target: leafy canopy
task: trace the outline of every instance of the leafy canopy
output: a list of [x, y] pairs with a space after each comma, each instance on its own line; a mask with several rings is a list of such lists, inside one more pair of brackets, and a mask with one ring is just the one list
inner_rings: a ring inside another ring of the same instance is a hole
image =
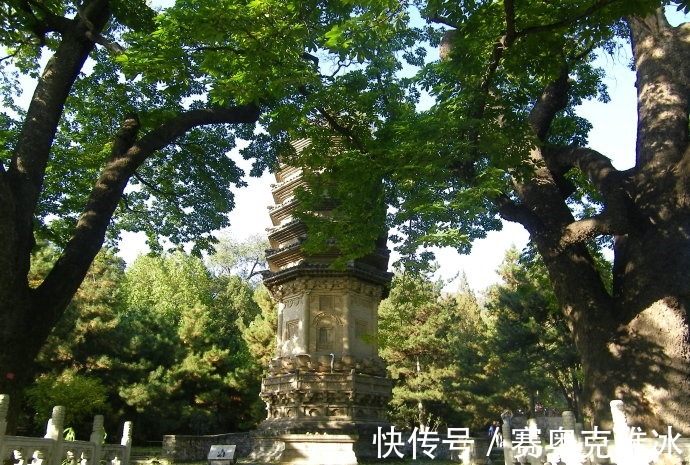
[[[181, 0], [158, 12], [143, 1], [109, 1], [112, 15], [103, 32], [94, 39], [99, 43], [75, 83], [59, 123], [35, 218], [40, 235], [62, 245], [69, 237], [87, 197], [109, 155], [115, 132], [126, 115], [137, 114], [144, 135], [185, 110], [252, 104], [261, 107], [264, 131], [255, 131], [254, 124], [207, 126], [190, 130], [148, 160], [131, 179], [112, 222], [109, 239], [114, 240], [120, 230], [145, 232], [153, 249], [160, 250], [159, 238], [167, 238], [173, 245], [193, 241], [197, 251], [209, 247], [215, 240], [208, 233], [227, 225], [226, 213], [235, 206], [231, 186], [242, 186], [244, 173], [228, 155], [239, 138], [255, 141], [242, 154], [256, 160], [254, 174], [275, 163], [278, 151], [284, 149], [288, 130], [312, 120], [322, 110], [338, 112], [352, 103], [337, 95], [365, 84], [373, 74], [390, 75], [398, 65], [394, 54], [413, 39], [402, 34], [409, 13], [397, 1], [329, 1], [225, 0], [217, 2]], [[0, 47], [6, 51], [0, 63], [3, 110], [0, 114], [0, 160], [7, 168], [25, 113], [19, 98], [28, 81], [38, 77], [45, 58], [57, 50], [60, 43], [60, 24], [95, 2], [78, 5], [68, 0], [42, 2], [9, 1], [0, 6]], [[370, 108], [376, 99], [370, 91], [366, 96]]]
[[[487, 231], [501, 229], [500, 207], [517, 200], [516, 184], [540, 167], [530, 154], [535, 147], [586, 145], [591, 124], [576, 113], [576, 107], [589, 98], [608, 102], [603, 70], [596, 66], [596, 55], [613, 52], [628, 39], [623, 16], [649, 12], [659, 3], [651, 1], [567, 1], [563, 2], [470, 0], [457, 2], [435, 0], [414, 2], [426, 24], [418, 43], [441, 48], [443, 59], [417, 61], [418, 71], [411, 79], [390, 74], [390, 81], [368, 68], [357, 81], [348, 81], [336, 103], [348, 102], [338, 108], [337, 118], [325, 118], [331, 133], [320, 126], [307, 129], [313, 141], [312, 150], [303, 150], [293, 163], [311, 168], [318, 176], [311, 193], [304, 194], [305, 209], [314, 211], [325, 191], [337, 206], [333, 215], [327, 219], [319, 248], [330, 238], [337, 237], [339, 246], [353, 257], [363, 252], [383, 230], [383, 222], [396, 231], [391, 237], [403, 257], [413, 257], [420, 247], [450, 246], [467, 253], [474, 239], [484, 237]], [[598, 212], [600, 198], [582, 173], [574, 169], [567, 177], [574, 187], [567, 201], [578, 217]], [[562, 108], [548, 126], [539, 125], [533, 110], [545, 89], [558, 80], [565, 80], [569, 90]], [[416, 104], [423, 92], [434, 102], [429, 109], [419, 109]], [[333, 156], [332, 134], [339, 134], [339, 154]], [[368, 91], [374, 87], [379, 98], [370, 97]], [[313, 226], [325, 222], [317, 217]], [[367, 109], [358, 114], [350, 109]]]

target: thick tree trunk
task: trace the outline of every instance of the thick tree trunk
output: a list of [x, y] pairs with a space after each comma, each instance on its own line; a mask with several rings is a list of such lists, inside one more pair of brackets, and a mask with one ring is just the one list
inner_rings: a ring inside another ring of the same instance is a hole
[[609, 342], [608, 350], [625, 372], [616, 385], [615, 396], [625, 401], [630, 421], [660, 431], [670, 426], [686, 435], [690, 433], [690, 329], [687, 312], [690, 307], [690, 226], [688, 128], [688, 105], [690, 101], [690, 48], [687, 40], [690, 33], [687, 25], [676, 29], [669, 25], [662, 12], [658, 11], [655, 15], [629, 20], [637, 75], [638, 110], [637, 163], [630, 190], [635, 207], [627, 234], [616, 236], [613, 292], [619, 324], [617, 338]]
[[92, 190], [70, 238], [56, 264], [42, 283], [35, 289], [30, 287], [27, 276], [30, 268], [30, 254], [35, 245], [33, 226], [46, 170], [50, 161], [51, 148], [66, 101], [86, 59], [95, 46], [92, 38], [100, 34], [110, 15], [107, 0], [91, 0], [84, 3], [79, 15], [72, 19], [51, 17], [61, 38], [55, 54], [48, 62], [38, 83], [8, 170], [0, 164], [0, 263], [0, 393], [10, 394], [9, 432], [13, 431], [21, 403], [22, 390], [32, 381], [33, 361], [76, 291], [101, 247], [109, 224], [130, 178], [140, 165], [152, 155], [194, 127], [211, 124], [253, 123], [258, 119], [259, 111], [255, 105], [220, 108], [199, 108], [177, 114], [140, 138], [138, 118], [128, 115], [114, 140], [111, 155]]
[[647, 430], [664, 431], [669, 425], [682, 434], [690, 434], [690, 332], [687, 319], [688, 297], [676, 294], [677, 282], [688, 283], [687, 271], [690, 267], [685, 250], [690, 250], [690, 240], [683, 238], [670, 238], [670, 232], [653, 231], [646, 237], [626, 238], [627, 246], [636, 257], [627, 255], [623, 264], [617, 256], [618, 266], [625, 268], [629, 279], [635, 281], [636, 285], [628, 284], [629, 292], [615, 294], [613, 304], [616, 309], [615, 327], [597, 323], [597, 315], [606, 313], [607, 309], [586, 298], [571, 305], [585, 309], [589, 317], [578, 316], [579, 311], [570, 313], [573, 324], [573, 332], [582, 361], [585, 379], [583, 392], [585, 413], [595, 425], [605, 429], [611, 429], [609, 403], [613, 399], [624, 400], [631, 425], [640, 426]]
[[617, 383], [615, 395], [625, 401], [631, 421], [661, 430], [669, 425], [686, 435], [690, 432], [690, 329], [688, 322], [688, 312], [690, 301], [690, 280], [687, 275], [690, 268], [690, 214], [680, 211], [681, 220], [655, 225], [621, 239], [616, 247], [618, 255], [626, 258], [618, 265], [615, 290], [622, 316], [618, 338], [609, 343], [609, 350], [627, 374]]
[[620, 399], [625, 402], [631, 423], [649, 430], [663, 431], [669, 425], [682, 434], [690, 434], [690, 328], [688, 324], [690, 252], [690, 215], [682, 208], [675, 208], [680, 220], [669, 220], [663, 224], [643, 225], [626, 235], [616, 237], [613, 296], [607, 292], [586, 248], [580, 245], [570, 246], [561, 252], [556, 246], [557, 241], [548, 241], [548, 234], [533, 235], [547, 266], [558, 298], [569, 320], [584, 371], [583, 411], [593, 424], [605, 429], [611, 429], [610, 400]]
[[609, 403], [614, 397], [616, 384], [623, 372], [607, 347], [607, 343], [615, 333], [617, 325], [612, 314], [615, 304], [606, 290], [597, 271], [592, 258], [584, 246], [578, 245], [570, 247], [562, 253], [542, 252], [554, 286], [555, 292], [568, 319], [577, 350], [580, 355], [584, 374], [584, 383], [582, 387], [584, 402], [582, 406], [583, 413], [601, 428], [610, 428], [610, 410]]
[[[627, 173], [618, 172], [599, 154], [563, 150], [560, 160], [553, 157], [554, 150], [535, 149], [533, 155], [536, 168], [532, 179], [518, 186], [518, 194], [529, 213], [521, 222], [527, 227], [545, 262], [558, 299], [569, 321], [584, 369], [583, 410], [595, 426], [611, 429], [610, 400], [621, 399], [625, 403], [630, 424], [664, 432], [669, 425], [685, 436], [690, 434], [690, 332], [688, 313], [690, 306], [690, 152], [688, 148], [688, 105], [690, 101], [690, 53], [688, 28], [671, 28], [659, 12], [648, 17], [630, 20], [637, 75], [638, 107], [637, 165]], [[604, 196], [604, 211], [597, 217], [575, 222], [559, 189], [564, 172], [573, 167], [581, 168]], [[584, 240], [603, 234], [614, 236], [613, 290], [607, 290], [591, 256], [584, 245]]]

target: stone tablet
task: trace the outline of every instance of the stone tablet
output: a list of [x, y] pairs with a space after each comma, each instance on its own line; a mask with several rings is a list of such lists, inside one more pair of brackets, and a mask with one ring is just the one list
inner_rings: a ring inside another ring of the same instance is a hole
[[212, 445], [208, 454], [207, 458], [211, 465], [230, 465], [231, 463], [235, 463], [236, 459], [235, 458], [236, 445]]

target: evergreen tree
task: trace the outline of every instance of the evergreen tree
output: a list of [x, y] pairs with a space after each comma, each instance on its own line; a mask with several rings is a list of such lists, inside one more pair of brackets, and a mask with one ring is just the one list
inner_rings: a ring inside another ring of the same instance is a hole
[[[504, 262], [498, 270], [504, 282], [491, 287], [487, 294], [487, 308], [493, 328], [488, 343], [495, 349], [493, 362], [500, 373], [501, 388], [506, 391], [519, 389], [526, 403], [522, 406], [533, 415], [546, 412], [537, 408], [538, 404], [572, 410], [581, 419], [580, 392], [581, 368], [572, 337], [546, 277], [546, 271], [541, 261], [535, 258], [528, 260], [529, 256], [521, 257], [514, 248], [507, 252]], [[518, 405], [512, 405], [513, 409], [517, 410]]]
[[[125, 273], [123, 261], [105, 253], [100, 253], [70, 307], [51, 335], [40, 354], [36, 380], [28, 390], [26, 418], [30, 428], [39, 433], [53, 404], [70, 405], [70, 425], [83, 434], [88, 434], [93, 413], [107, 413], [106, 430], [117, 428], [124, 419], [134, 419], [140, 426], [135, 433], [139, 439], [157, 439], [163, 434], [224, 432], [251, 427], [265, 417], [264, 407], [258, 396], [263, 367], [267, 366], [275, 345], [275, 307], [263, 287], [252, 289], [246, 281], [237, 276], [212, 276], [200, 259], [179, 252], [164, 256], [142, 256]], [[57, 256], [57, 251], [47, 244], [40, 248], [31, 277], [38, 282]]]
[[247, 344], [250, 352], [262, 374], [269, 368], [270, 360], [275, 356], [276, 346], [277, 320], [277, 311], [276, 304], [264, 286], [258, 286], [254, 291], [253, 299], [260, 308], [260, 313], [256, 315], [252, 321], [242, 331], [242, 336]]
[[[35, 369], [36, 377], [34, 384], [29, 387], [23, 426], [34, 432], [42, 432], [53, 405], [68, 405], [66, 423], [82, 434], [89, 434], [93, 415], [97, 413], [108, 413], [106, 428], [113, 428], [117, 426], [118, 397], [112, 386], [117, 386], [120, 379], [118, 352], [124, 341], [120, 332], [120, 313], [123, 305], [121, 287], [124, 276], [124, 262], [109, 251], [103, 250], [96, 257], [74, 298], [51, 333], [38, 356]], [[57, 258], [58, 250], [51, 244], [43, 242], [34, 257], [31, 279], [39, 283]]]
[[[242, 337], [247, 346], [248, 351], [251, 357], [251, 377], [257, 384], [256, 392], [258, 395], [261, 378], [267, 374], [270, 361], [275, 355], [276, 349], [277, 317], [277, 305], [263, 285], [259, 285], [254, 289], [253, 300], [258, 306], [260, 311], [248, 325], [240, 327]], [[254, 421], [258, 422], [266, 418], [266, 404], [256, 395], [251, 406], [251, 414]]]
[[456, 398], [452, 395], [453, 381], [459, 377], [459, 365], [456, 356], [459, 334], [455, 325], [462, 319], [454, 300], [443, 297], [441, 293], [442, 282], [431, 282], [421, 275], [402, 274], [395, 277], [390, 295], [379, 307], [379, 327], [378, 331], [380, 354], [387, 364], [389, 372], [395, 381], [391, 405], [393, 421], [404, 425], [436, 428], [441, 423], [452, 426], [459, 409]]
[[[205, 434], [231, 431], [248, 427], [255, 421], [249, 408], [258, 393], [258, 386], [247, 347], [240, 335], [240, 308], [256, 306], [251, 299], [251, 292], [244, 292], [218, 299], [217, 284], [200, 259], [178, 252], [164, 257], [141, 257], [127, 270], [125, 290], [127, 308], [123, 316], [124, 331], [134, 336], [123, 349], [122, 361], [129, 371], [129, 380], [121, 385], [119, 393], [129, 407], [137, 412], [137, 421], [148, 436], [154, 437], [169, 433]], [[236, 308], [228, 307], [227, 302], [236, 296], [242, 303], [235, 301]]]

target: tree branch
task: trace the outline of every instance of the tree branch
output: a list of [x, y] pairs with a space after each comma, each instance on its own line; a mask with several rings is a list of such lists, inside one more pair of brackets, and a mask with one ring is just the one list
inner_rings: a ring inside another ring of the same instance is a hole
[[552, 122], [558, 112], [566, 108], [568, 101], [568, 92], [570, 88], [569, 77], [569, 70], [568, 66], [564, 64], [561, 68], [560, 76], [548, 85], [544, 90], [530, 112], [528, 119], [532, 131], [541, 142], [546, 138]]
[[133, 213], [138, 214], [145, 214], [145, 212], [141, 210], [137, 210], [132, 207], [128, 199], [128, 195], [124, 192], [121, 197], [121, 198], [124, 203], [124, 205], [125, 209]]
[[519, 38], [531, 34], [551, 31], [562, 28], [582, 19], [604, 8], [622, 0], [603, 0], [594, 4], [574, 15], [549, 24], [529, 27], [519, 31], [516, 33], [516, 37]]
[[668, 23], [661, 9], [643, 18], [637, 17], [628, 20], [633, 46], [636, 74], [638, 122], [636, 163], [638, 167], [657, 167], [672, 166], [682, 159], [690, 140], [688, 129], [688, 107], [690, 103], [690, 82], [687, 77], [690, 52], [688, 30], [672, 28]]
[[136, 138], [139, 131], [139, 120], [133, 115], [126, 118], [115, 139], [110, 158], [93, 188], [73, 233], [57, 262], [44, 281], [36, 290], [37, 308], [43, 308], [47, 321], [56, 321], [80, 284], [95, 256], [102, 246], [107, 228], [129, 180], [139, 166], [158, 150], [174, 142], [174, 140], [194, 127], [213, 124], [236, 124], [256, 122], [259, 116], [259, 109], [254, 104], [229, 108], [197, 109], [182, 113], [160, 125], [137, 141]]
[[314, 55], [307, 52], [302, 53], [302, 58], [306, 60], [310, 61], [318, 68], [320, 61], [318, 57]]
[[563, 250], [569, 246], [589, 240], [601, 235], [622, 234], [627, 228], [627, 222], [622, 220], [624, 217], [617, 208], [606, 208], [600, 214], [574, 222], [566, 226], [562, 233], [558, 249]]
[[86, 37], [93, 42], [102, 46], [107, 50], [116, 55], [122, 54], [124, 52], [124, 48], [116, 42], [111, 42], [105, 39], [102, 35], [87, 31], [85, 34]]
[[[31, 23], [30, 28], [33, 33], [39, 40], [41, 44], [45, 44], [45, 35], [49, 32], [56, 32], [64, 34], [70, 28], [73, 23], [71, 20], [55, 14], [43, 5], [43, 3], [30, 0], [22, 0], [19, 4], [21, 10], [26, 13]], [[41, 11], [43, 18], [38, 18], [35, 13], [33, 7]]]
[[501, 195], [493, 199], [494, 204], [497, 205], [500, 216], [507, 221], [515, 222], [522, 225], [528, 232], [537, 231], [540, 223], [537, 217], [526, 207], [517, 203], [504, 194]]
[[629, 230], [631, 226], [630, 214], [633, 202], [626, 188], [627, 173], [618, 171], [612, 164], [609, 158], [592, 149], [579, 147], [570, 147], [557, 149], [544, 149], [545, 157], [550, 169], [558, 175], [564, 174], [571, 168], [576, 168], [583, 172], [602, 195], [604, 200], [604, 209], [600, 214], [571, 223], [564, 228], [560, 244], [561, 248], [604, 234], [623, 234]]
[[[8, 170], [8, 177], [16, 205], [14, 222], [18, 243], [13, 246], [18, 248], [17, 257], [23, 257], [16, 265], [20, 275], [28, 274], [30, 254], [33, 244], [33, 228], [34, 214], [42, 187], [50, 152], [67, 97], [89, 54], [94, 49], [94, 44], [84, 39], [82, 26], [79, 19], [69, 20], [62, 18], [69, 23], [69, 31], [62, 34], [62, 39], [56, 51], [47, 63], [34, 91]], [[100, 1], [94, 1], [90, 14], [91, 22], [98, 28], [104, 27], [110, 15], [107, 5]]]
[[564, 174], [572, 168], [577, 168], [585, 174], [596, 188], [605, 195], [607, 191], [623, 188], [627, 176], [627, 172], [622, 172], [616, 169], [609, 158], [597, 151], [590, 148], [573, 146], [567, 147], [547, 147], [543, 148], [544, 156], [550, 171], [556, 174], [560, 175]]
[[172, 198], [176, 198], [180, 197], [180, 193], [172, 191], [164, 191], [159, 188], [152, 183], [142, 178], [139, 174], [135, 172], [133, 176], [136, 180], [142, 184], [147, 187], [152, 191], [164, 197]]
[[7, 55], [1, 58], [0, 59], [0, 63], [7, 60], [11, 59], [18, 55], [22, 50], [21, 49], [22, 46], [31, 44], [32, 43], [28, 41], [24, 41], [19, 43], [18, 46], [14, 52]]
[[454, 29], [458, 29], [460, 25], [458, 23], [454, 23], [452, 22], [448, 19], [438, 15], [433, 15], [435, 16], [428, 17], [428, 21], [433, 23], [440, 24], [447, 26], [448, 26]]
[[245, 124], [255, 123], [259, 117], [259, 109], [254, 103], [242, 106], [219, 108], [206, 108], [187, 111], [165, 122], [142, 138], [131, 150], [141, 151], [141, 156], [147, 157], [154, 151], [165, 147], [178, 137], [182, 135], [194, 127], [213, 124]]
[[515, 9], [514, 0], [504, 0], [504, 8], [506, 24], [506, 36], [507, 40], [511, 41], [514, 39], [516, 32]]
[[[352, 131], [351, 129], [343, 125], [323, 107], [317, 107], [316, 109], [324, 118], [330, 127], [340, 134], [346, 137], [350, 141], [351, 141], [357, 150], [366, 153], [367, 151], [364, 144], [359, 139]], [[299, 90], [301, 94], [308, 98], [309, 92], [303, 85]]]

